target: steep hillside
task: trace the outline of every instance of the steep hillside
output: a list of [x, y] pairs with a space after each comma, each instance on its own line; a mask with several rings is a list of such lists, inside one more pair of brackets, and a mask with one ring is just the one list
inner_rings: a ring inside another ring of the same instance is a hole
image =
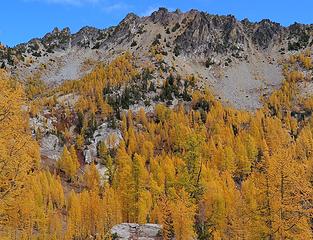
[[68, 28], [61, 30], [55, 29], [40, 39], [33, 39], [27, 43], [10, 48], [3, 47], [0, 51], [0, 64], [21, 79], [32, 76], [39, 77], [49, 84], [57, 84], [67, 80], [80, 78], [90, 71], [100, 62], [109, 62], [126, 50], [136, 56], [139, 67], [148, 63], [156, 66], [173, 70], [182, 76], [187, 76], [193, 74], [201, 80], [203, 86], [210, 86], [214, 91], [215, 95], [221, 98], [224, 102], [241, 109], [253, 109], [261, 107], [259, 96], [268, 95], [274, 88], [278, 88], [283, 78], [279, 64], [286, 54], [313, 46], [313, 25], [294, 24], [288, 27], [266, 20], [256, 23], [249, 22], [247, 19], [239, 21], [232, 16], [222, 16], [212, 15], [195, 10], [183, 13], [178, 10], [170, 13], [166, 8], [161, 8], [147, 17], [139, 17], [134, 14], [128, 14], [117, 26], [106, 29], [98, 29], [91, 27], [85, 27], [75, 34], [71, 34]]

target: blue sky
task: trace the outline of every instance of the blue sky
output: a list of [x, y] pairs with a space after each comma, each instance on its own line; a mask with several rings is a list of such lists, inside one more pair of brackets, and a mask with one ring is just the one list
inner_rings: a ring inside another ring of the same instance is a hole
[[5, 0], [1, 2], [0, 27], [0, 42], [10, 46], [27, 41], [35, 37], [42, 37], [45, 33], [49, 32], [55, 27], [70, 27], [72, 32], [76, 32], [82, 27], [87, 25], [102, 28], [118, 24], [128, 12], [133, 12], [139, 15], [147, 15], [162, 6], [174, 10], [178, 8], [184, 11], [191, 9], [199, 9], [214, 14], [230, 14], [234, 15], [239, 19], [248, 18], [252, 21], [258, 21], [264, 18], [268, 18], [284, 25], [288, 25], [295, 22], [308, 23], [313, 23], [313, 0], [300, 0], [296, 1], [292, 0], [170, 0], [166, 1], [158, 0], [57, 0]]

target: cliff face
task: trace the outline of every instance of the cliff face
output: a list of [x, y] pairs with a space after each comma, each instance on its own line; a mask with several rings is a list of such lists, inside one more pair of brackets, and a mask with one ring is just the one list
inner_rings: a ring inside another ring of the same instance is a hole
[[[57, 84], [65, 80], [76, 79], [84, 75], [100, 62], [108, 62], [123, 52], [128, 51], [134, 54], [138, 60], [139, 65], [148, 62], [155, 65], [160, 64], [155, 61], [154, 54], [162, 54], [162, 64], [182, 75], [194, 74], [203, 80], [203, 84], [210, 86], [218, 96], [236, 106], [246, 108], [254, 108], [258, 106], [256, 91], [265, 94], [280, 83], [282, 76], [278, 64], [281, 58], [292, 52], [313, 47], [313, 25], [294, 24], [288, 27], [284, 27], [267, 19], [253, 24], [247, 19], [240, 21], [233, 16], [217, 16], [194, 10], [183, 13], [178, 10], [170, 13], [166, 8], [161, 8], [147, 17], [140, 17], [130, 13], [116, 26], [105, 29], [98, 29], [91, 27], [85, 27], [73, 35], [68, 28], [62, 29], [55, 29], [40, 39], [34, 39], [13, 48], [0, 47], [0, 66], [9, 70], [14, 75], [22, 79], [35, 75], [41, 78], [49, 84]], [[246, 100], [251, 103], [238, 106]]]

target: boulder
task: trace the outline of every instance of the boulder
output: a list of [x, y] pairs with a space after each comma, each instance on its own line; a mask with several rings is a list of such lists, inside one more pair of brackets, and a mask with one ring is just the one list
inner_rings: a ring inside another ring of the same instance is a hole
[[[100, 142], [104, 142], [109, 148], [114, 147], [112, 148], [117, 147], [122, 137], [121, 131], [118, 129], [113, 129], [109, 127], [107, 122], [106, 122], [101, 125], [98, 128], [94, 133], [93, 136], [93, 143], [94, 143], [96, 147]], [[114, 136], [115, 140], [115, 142], [112, 142], [112, 136]]]
[[55, 135], [51, 134], [47, 134], [42, 138], [40, 146], [41, 150], [41, 155], [49, 158], [53, 160], [58, 160], [60, 157], [62, 150], [61, 146], [60, 148], [60, 143], [58, 137]]
[[[56, 128], [55, 130], [54, 123], [58, 122], [57, 121], [57, 119], [53, 117], [49, 118], [45, 117], [44, 114], [39, 114], [35, 117], [30, 118], [29, 123], [34, 135], [35, 137], [35, 132], [38, 131], [42, 134], [47, 134], [53, 132], [55, 132]], [[49, 114], [49, 112], [47, 113], [46, 111], [46, 114]]]
[[84, 153], [84, 159], [85, 163], [89, 164], [93, 162], [93, 160], [90, 149], [86, 148], [88, 149], [85, 149], [83, 153]]
[[137, 239], [148, 240], [161, 240], [162, 238], [162, 229], [161, 225], [155, 224], [144, 224], [142, 225], [134, 223], [123, 223], [113, 227], [111, 230], [111, 233], [114, 239], [125, 240]]

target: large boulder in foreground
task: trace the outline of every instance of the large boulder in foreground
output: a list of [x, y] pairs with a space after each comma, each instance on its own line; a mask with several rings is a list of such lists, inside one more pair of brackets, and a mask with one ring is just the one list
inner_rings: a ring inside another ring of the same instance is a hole
[[161, 225], [155, 224], [146, 224], [142, 225], [134, 223], [123, 223], [118, 225], [117, 225], [112, 228], [111, 231], [113, 238], [113, 239], [124, 240], [131, 240], [135, 239], [146, 240], [162, 240], [162, 229]]

